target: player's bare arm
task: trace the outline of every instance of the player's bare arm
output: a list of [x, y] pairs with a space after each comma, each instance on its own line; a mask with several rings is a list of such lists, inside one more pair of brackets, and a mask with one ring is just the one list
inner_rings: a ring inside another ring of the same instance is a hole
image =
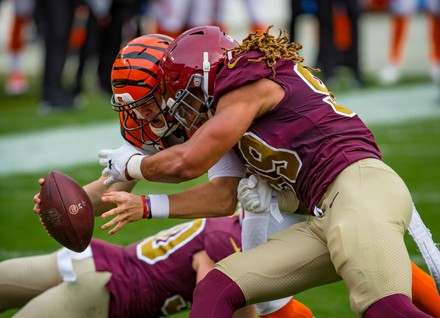
[[[166, 217], [177, 218], [182, 218], [219, 217], [232, 215], [235, 210], [237, 202], [237, 188], [240, 178], [234, 177], [220, 177], [199, 185], [190, 188], [182, 192], [174, 194], [168, 196], [169, 204], [169, 213]], [[103, 219], [113, 217], [110, 221], [102, 225], [101, 229], [106, 230], [110, 229], [108, 233], [111, 235], [123, 228], [128, 223], [137, 221], [145, 217], [144, 213], [144, 209], [149, 207], [144, 206], [141, 196], [126, 192], [118, 191], [105, 193], [102, 198], [102, 201], [113, 205], [112, 209], [102, 214]], [[148, 211], [145, 213], [165, 213], [157, 209], [153, 211]]]
[[240, 178], [234, 177], [220, 177], [190, 188], [182, 192], [170, 195], [169, 194], [170, 206], [170, 217], [175, 218], [189, 218], [212, 217], [228, 216], [233, 214], [235, 212], [237, 201], [237, 189]]
[[88, 184], [83, 187], [89, 196], [92, 202], [94, 208], [94, 212], [95, 216], [99, 216], [104, 212], [109, 210], [115, 207], [114, 203], [105, 202], [101, 200], [102, 196], [106, 193], [116, 191], [122, 191], [131, 192], [134, 187], [136, 183], [134, 181], [120, 182], [112, 184], [108, 187], [104, 185], [105, 176], [98, 179]]
[[[196, 178], [204, 173], [228, 151], [237, 143], [254, 120], [277, 105], [284, 95], [282, 88], [272, 80], [262, 79], [229, 92], [222, 97], [219, 101], [215, 115], [199, 128], [189, 140], [182, 144], [171, 147], [152, 156], [143, 157], [141, 163], [132, 161], [128, 168], [128, 173], [135, 172], [129, 177], [142, 178], [150, 181], [171, 182], [180, 182]], [[139, 171], [136, 167], [129, 169], [136, 164], [141, 166]]]

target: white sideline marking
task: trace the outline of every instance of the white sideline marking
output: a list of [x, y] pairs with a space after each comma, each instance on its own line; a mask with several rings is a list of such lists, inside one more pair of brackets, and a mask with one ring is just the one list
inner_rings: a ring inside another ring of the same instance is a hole
[[342, 96], [337, 96], [336, 102], [356, 112], [364, 122], [369, 125], [374, 124], [385, 124], [398, 122], [411, 119], [440, 116], [440, 86], [429, 82], [429, 84], [423, 84], [386, 89], [362, 90], [357, 90]]
[[23, 134], [5, 135], [0, 136], [0, 176], [18, 173], [41, 171], [49, 169], [55, 169], [83, 164], [96, 162], [98, 165], [98, 151], [102, 149], [113, 149], [122, 145], [122, 139], [117, 125], [113, 122], [110, 124], [97, 124], [86, 126], [62, 128], [39, 132], [32, 132]]

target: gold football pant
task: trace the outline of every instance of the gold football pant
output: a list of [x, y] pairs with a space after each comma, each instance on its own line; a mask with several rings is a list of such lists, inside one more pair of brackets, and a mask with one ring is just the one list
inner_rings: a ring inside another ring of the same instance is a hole
[[111, 275], [107, 272], [96, 272], [92, 257], [81, 260], [72, 260], [73, 269], [78, 278], [73, 282], [65, 282], [58, 272], [56, 252], [52, 254], [12, 259], [0, 262], [0, 312], [12, 308], [24, 307], [13, 317], [17, 318], [26, 317], [39, 317], [52, 318], [65, 317], [69, 318], [88, 317], [107, 318], [110, 296], [105, 286]]
[[371, 304], [387, 295], [404, 294], [411, 298], [411, 269], [409, 256], [403, 238], [412, 214], [412, 200], [408, 190], [401, 178], [390, 168], [381, 161], [373, 159], [364, 159], [349, 166], [329, 185], [319, 205], [324, 213], [322, 217], [315, 217], [292, 226], [271, 236], [268, 242], [246, 252], [234, 254], [217, 264], [216, 268], [222, 271], [238, 284], [249, 303], [260, 302], [295, 294], [313, 287], [330, 283], [343, 279], [349, 291], [351, 308], [360, 317]]

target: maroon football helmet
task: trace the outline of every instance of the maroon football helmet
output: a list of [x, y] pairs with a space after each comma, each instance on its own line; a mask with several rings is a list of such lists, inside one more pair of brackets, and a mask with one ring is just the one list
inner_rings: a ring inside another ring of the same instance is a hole
[[191, 133], [193, 129], [197, 129], [205, 121], [200, 116], [206, 112], [210, 118], [213, 114], [211, 107], [213, 98], [215, 78], [223, 61], [228, 49], [233, 49], [239, 45], [231, 36], [223, 32], [217, 26], [202, 26], [190, 29], [179, 36], [173, 41], [167, 49], [160, 64], [159, 71], [159, 84], [170, 113], [173, 116]]

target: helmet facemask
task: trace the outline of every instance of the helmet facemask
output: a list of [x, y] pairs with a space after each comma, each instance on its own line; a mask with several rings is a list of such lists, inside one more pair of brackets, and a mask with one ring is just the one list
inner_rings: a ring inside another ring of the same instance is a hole
[[166, 101], [169, 108], [169, 114], [175, 118], [187, 131], [191, 133], [196, 129], [197, 129], [208, 119], [213, 115], [212, 105], [213, 97], [209, 95], [203, 84], [206, 80], [199, 74], [192, 74], [186, 86], [183, 90], [179, 90], [176, 94], [176, 99], [170, 98]]
[[211, 26], [200, 26], [188, 30], [175, 39], [166, 50], [159, 66], [159, 74], [158, 79], [160, 87], [169, 109], [169, 113], [191, 134], [215, 113], [214, 92], [214, 83], [223, 63], [226, 52], [238, 46], [236, 41], [217, 27]]
[[[168, 115], [168, 111], [164, 102], [159, 102], [162, 100], [155, 92], [157, 85], [156, 85], [149, 94], [135, 101], [133, 99], [130, 94], [126, 93], [120, 94], [114, 94], [111, 101], [112, 107], [114, 110], [120, 113], [120, 123], [122, 131], [132, 136], [133, 138], [146, 145], [150, 145], [158, 143], [162, 138], [168, 136], [177, 128], [178, 124]], [[150, 108], [155, 108], [152, 112], [155, 114], [147, 120], [142, 116], [140, 108], [146, 105]], [[159, 123], [163, 126], [158, 126]]]

